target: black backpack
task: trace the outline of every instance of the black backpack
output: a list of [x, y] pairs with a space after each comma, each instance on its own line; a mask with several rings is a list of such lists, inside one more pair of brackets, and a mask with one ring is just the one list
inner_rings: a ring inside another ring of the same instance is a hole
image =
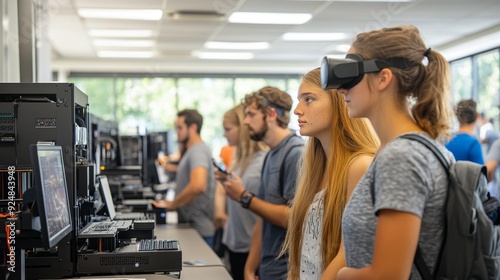
[[498, 214], [500, 203], [497, 199], [490, 196], [487, 190], [486, 168], [476, 163], [465, 161], [458, 161], [450, 165], [442, 154], [431, 141], [417, 134], [406, 134], [399, 137], [417, 141], [424, 145], [432, 151], [447, 171], [449, 180], [448, 193], [445, 208], [445, 239], [441, 249], [437, 264], [433, 276], [424, 262], [419, 247], [416, 253], [414, 263], [424, 280], [437, 279], [500, 279], [500, 230]]

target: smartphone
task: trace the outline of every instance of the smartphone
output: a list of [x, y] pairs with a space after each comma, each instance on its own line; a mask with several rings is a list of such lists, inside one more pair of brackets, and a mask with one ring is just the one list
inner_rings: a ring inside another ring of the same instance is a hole
[[227, 169], [225, 165], [222, 161], [218, 160], [216, 160], [213, 158], [212, 157], [212, 161], [215, 167], [220, 171], [226, 174], [230, 174], [227, 171]]

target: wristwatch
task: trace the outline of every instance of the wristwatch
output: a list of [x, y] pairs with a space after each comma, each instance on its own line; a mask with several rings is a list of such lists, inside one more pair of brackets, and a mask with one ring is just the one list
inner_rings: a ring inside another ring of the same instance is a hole
[[247, 191], [245, 191], [241, 196], [240, 203], [243, 208], [249, 208], [251, 200], [252, 200], [255, 195], [254, 194]]

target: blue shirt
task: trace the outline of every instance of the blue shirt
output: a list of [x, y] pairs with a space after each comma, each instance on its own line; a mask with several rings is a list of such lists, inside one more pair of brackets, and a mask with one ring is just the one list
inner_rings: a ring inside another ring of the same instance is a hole
[[456, 161], [469, 161], [474, 162], [480, 164], [484, 164], [484, 161], [481, 146], [479, 142], [475, 137], [465, 133], [458, 133], [446, 144], [446, 148], [454, 154]]
[[[302, 138], [290, 135], [282, 140], [280, 144], [268, 152], [268, 157], [264, 163], [259, 192], [258, 197], [270, 203], [281, 205], [287, 205], [289, 201], [294, 198], [296, 184], [297, 168], [302, 151], [302, 147], [289, 148], [298, 144], [303, 144]], [[274, 225], [263, 219], [262, 240], [261, 263], [259, 269], [259, 279], [264, 280], [279, 280], [287, 278], [288, 265], [287, 264], [288, 254], [277, 259], [282, 247], [286, 234], [285, 228]], [[280, 173], [282, 164], [284, 163], [283, 186], [280, 186]], [[289, 151], [285, 163], [284, 158], [287, 151]]]

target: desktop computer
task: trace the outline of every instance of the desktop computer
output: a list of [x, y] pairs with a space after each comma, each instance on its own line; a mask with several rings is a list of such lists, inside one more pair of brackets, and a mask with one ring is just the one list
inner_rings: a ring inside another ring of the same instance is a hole
[[85, 198], [77, 198], [78, 188], [87, 189], [93, 180], [89, 178], [89, 169], [88, 164], [93, 161], [92, 155], [88, 153], [91, 143], [89, 131], [88, 104], [88, 97], [71, 83], [0, 83], [0, 158], [0, 168], [2, 175], [11, 168], [15, 169], [14, 176], [16, 184], [14, 196], [10, 196], [6, 188], [0, 190], [0, 206], [6, 209], [11, 198], [18, 204], [17, 210], [21, 210], [21, 202], [30, 197], [30, 189], [35, 188], [32, 171], [33, 167], [30, 156], [30, 146], [39, 143], [61, 146], [64, 166], [65, 183], [70, 209], [69, 222], [65, 225], [71, 225], [71, 230], [69, 234], [64, 234], [53, 248], [44, 250], [42, 244], [26, 249], [25, 267], [27, 279], [54, 278], [70, 277], [76, 275], [76, 260], [77, 252], [76, 229], [80, 222], [79, 205]]

